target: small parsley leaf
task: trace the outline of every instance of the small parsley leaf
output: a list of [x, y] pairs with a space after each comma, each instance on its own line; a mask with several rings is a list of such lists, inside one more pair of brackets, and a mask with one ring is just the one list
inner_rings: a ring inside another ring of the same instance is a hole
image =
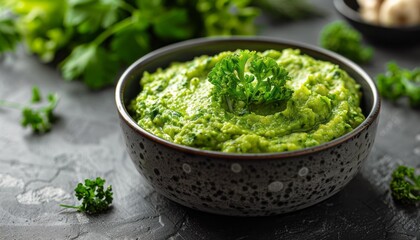
[[113, 83], [115, 79], [115, 74], [119, 66], [114, 57], [103, 48], [99, 47], [94, 44], [87, 44], [83, 45], [80, 45], [74, 49], [70, 55], [62, 62], [61, 67], [63, 77], [67, 80], [71, 80], [79, 78], [82, 78], [85, 84], [92, 89], [97, 89]]

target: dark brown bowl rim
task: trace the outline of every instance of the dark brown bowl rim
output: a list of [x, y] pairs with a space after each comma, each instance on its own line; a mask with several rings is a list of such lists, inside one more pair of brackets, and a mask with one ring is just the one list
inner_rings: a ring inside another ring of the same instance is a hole
[[342, 15], [350, 19], [355, 22], [371, 27], [384, 30], [387, 31], [404, 31], [413, 32], [420, 31], [420, 26], [417, 25], [411, 26], [391, 27], [373, 24], [369, 23], [365, 21], [361, 18], [359, 13], [347, 5], [344, 0], [334, 0], [333, 3], [336, 10]]
[[[126, 69], [119, 79], [115, 91], [115, 99], [118, 112], [121, 119], [132, 129], [143, 136], [154, 142], [184, 153], [202, 156], [212, 158], [234, 159], [247, 160], [278, 159], [295, 157], [317, 153], [341, 144], [355, 137], [365, 129], [371, 125], [379, 115], [380, 107], [380, 99], [375, 85], [373, 81], [365, 71], [353, 62], [335, 53], [312, 45], [270, 37], [216, 37], [212, 38], [203, 38], [193, 39], [173, 44], [156, 50], [144, 56], [139, 59]], [[368, 83], [369, 87], [373, 94], [373, 103], [372, 108], [366, 118], [360, 125], [350, 132], [340, 137], [326, 143], [312, 147], [302, 149], [293, 151], [269, 153], [227, 153], [218, 151], [204, 150], [173, 143], [158, 137], [140, 127], [132, 118], [125, 107], [123, 96], [126, 80], [129, 79], [131, 72], [138, 67], [164, 55], [169, 52], [190, 47], [227, 42], [232, 43], [238, 41], [265, 43], [287, 45], [290, 47], [304, 50], [313, 51], [331, 58], [352, 69], [358, 74]]]

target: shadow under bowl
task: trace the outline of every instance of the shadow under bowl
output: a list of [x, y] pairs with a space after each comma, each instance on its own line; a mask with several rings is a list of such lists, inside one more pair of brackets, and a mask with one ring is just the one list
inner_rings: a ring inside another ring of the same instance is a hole
[[369, 40], [373, 42], [381, 44], [390, 45], [394, 44], [393, 47], [402, 47], [407, 45], [420, 44], [420, 26], [394, 27], [388, 27], [372, 24], [364, 21], [361, 17], [359, 13], [359, 6], [356, 0], [334, 0], [334, 5], [339, 14], [347, 20], [353, 27], [359, 31]]
[[[127, 150], [138, 171], [147, 179], [157, 192], [182, 205], [210, 213], [238, 216], [261, 216], [272, 215], [294, 211], [313, 205], [335, 194], [347, 184], [356, 174], [371, 150], [375, 137], [380, 107], [380, 101], [375, 85], [372, 80], [362, 69], [352, 62], [334, 53], [313, 46], [270, 38], [256, 37], [235, 37], [231, 38], [207, 38], [190, 40], [165, 47], [152, 52], [141, 58], [129, 67], [120, 78], [116, 88], [115, 98]], [[300, 49], [302, 53], [318, 59], [335, 63], [350, 74], [362, 87], [362, 107], [366, 120], [350, 133], [322, 145], [295, 151], [277, 153], [241, 154], [202, 150], [172, 143], [157, 137], [138, 126], [127, 110], [129, 103], [141, 91], [139, 81], [145, 71], [152, 72], [161, 67], [165, 69], [171, 62], [192, 60], [196, 56], [216, 54], [223, 51], [241, 49], [261, 51], [270, 49], [281, 50], [286, 48]]]

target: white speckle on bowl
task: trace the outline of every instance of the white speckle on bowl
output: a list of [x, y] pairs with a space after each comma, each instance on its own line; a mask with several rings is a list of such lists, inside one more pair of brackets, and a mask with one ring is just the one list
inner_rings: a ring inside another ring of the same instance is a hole
[[307, 167], [303, 167], [298, 171], [298, 175], [302, 177], [306, 176], [309, 172], [309, 169]]
[[282, 190], [284, 186], [282, 182], [278, 181], [275, 181], [271, 183], [268, 186], [268, 191], [273, 192], [278, 192]]
[[415, 138], [417, 141], [420, 141], [420, 134], [417, 134]]
[[191, 171], [191, 166], [188, 164], [184, 163], [182, 166], [184, 172], [186, 173], [190, 173]]
[[241, 172], [242, 171], [242, 167], [241, 165], [237, 163], [233, 163], [231, 166], [231, 168], [232, 172], [237, 173]]

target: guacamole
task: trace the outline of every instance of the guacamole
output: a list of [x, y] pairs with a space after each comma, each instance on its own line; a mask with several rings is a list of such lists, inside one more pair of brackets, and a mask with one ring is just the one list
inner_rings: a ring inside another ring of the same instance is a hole
[[159, 69], [153, 73], [145, 72], [140, 81], [141, 91], [131, 104], [130, 109], [134, 118], [141, 127], [159, 137], [178, 144], [209, 150], [226, 152], [245, 153], [280, 152], [296, 150], [321, 144], [341, 136], [347, 133], [359, 125], [365, 118], [360, 107], [361, 92], [360, 87], [346, 72], [330, 62], [321, 61], [300, 53], [298, 49], [286, 49], [282, 51], [270, 50], [255, 53], [259, 56], [274, 59], [277, 64], [286, 70], [289, 77], [285, 84], [288, 89], [289, 96], [283, 100], [260, 104], [250, 104], [245, 111], [235, 111], [230, 108], [216, 86], [209, 81], [208, 76], [217, 63], [233, 53], [223, 52], [214, 56], [200, 56], [191, 61], [180, 63], [174, 63], [166, 69]]

